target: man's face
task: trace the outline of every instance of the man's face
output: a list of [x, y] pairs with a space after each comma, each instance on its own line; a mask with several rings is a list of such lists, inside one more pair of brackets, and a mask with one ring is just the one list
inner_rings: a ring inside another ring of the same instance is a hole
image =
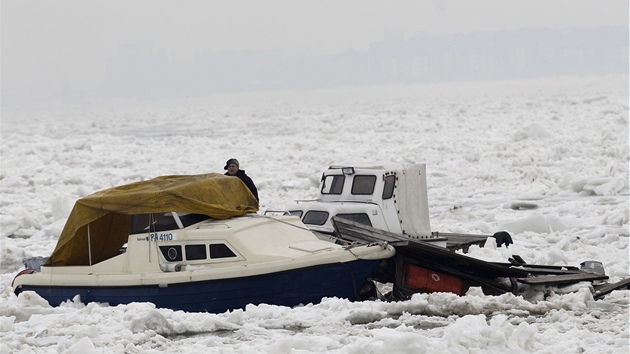
[[228, 165], [227, 170], [228, 174], [233, 175], [235, 175], [237, 172], [239, 168], [236, 164], [231, 163], [231, 164]]

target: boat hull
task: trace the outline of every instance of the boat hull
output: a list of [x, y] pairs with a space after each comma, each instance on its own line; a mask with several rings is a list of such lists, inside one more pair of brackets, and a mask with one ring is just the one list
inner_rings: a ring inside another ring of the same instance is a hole
[[205, 312], [220, 313], [230, 310], [243, 308], [249, 304], [259, 304], [263, 303], [287, 306], [295, 306], [300, 304], [317, 303], [324, 297], [337, 297], [355, 300], [361, 288], [381, 260], [357, 260], [349, 262], [326, 264], [317, 266], [267, 274], [237, 278], [154, 285], [93, 287], [71, 286], [35, 286], [24, 284], [15, 289], [16, 294], [26, 291], [34, 291], [48, 301], [50, 305], [56, 306], [79, 295], [82, 303], [92, 302], [107, 303], [112, 306], [134, 302], [152, 302], [158, 307], [195, 312]]

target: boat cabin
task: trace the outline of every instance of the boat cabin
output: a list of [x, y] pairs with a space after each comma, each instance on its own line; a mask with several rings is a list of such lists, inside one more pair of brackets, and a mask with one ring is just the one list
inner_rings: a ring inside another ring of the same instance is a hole
[[366, 167], [344, 166], [330, 166], [322, 175], [319, 188], [319, 197], [314, 200], [297, 200], [295, 204], [289, 206], [288, 211], [293, 215], [299, 216], [304, 224], [313, 230], [326, 233], [333, 233], [332, 217], [336, 216], [380, 229], [415, 238], [432, 238], [429, 219], [426, 180], [426, 166], [422, 164], [389, 164], [387, 165]]
[[[206, 215], [190, 213], [166, 212], [168, 213], [144, 214], [130, 215], [130, 235], [149, 234], [145, 237], [151, 242], [159, 242], [159, 251], [166, 262], [185, 262], [189, 264], [212, 262], [219, 262], [244, 259], [226, 240], [204, 240], [204, 242], [192, 242], [182, 243], [177, 236], [177, 230], [182, 230], [192, 225], [198, 224], [205, 220], [210, 221], [210, 217]], [[209, 221], [196, 227], [198, 228], [209, 225]], [[222, 226], [227, 224], [219, 222]]]

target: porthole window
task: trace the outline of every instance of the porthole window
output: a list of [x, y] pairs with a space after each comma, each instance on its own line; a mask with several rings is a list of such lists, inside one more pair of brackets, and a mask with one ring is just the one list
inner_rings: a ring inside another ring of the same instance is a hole
[[181, 246], [159, 246], [160, 251], [167, 261], [171, 262], [176, 261], [182, 261], [182, 253]]

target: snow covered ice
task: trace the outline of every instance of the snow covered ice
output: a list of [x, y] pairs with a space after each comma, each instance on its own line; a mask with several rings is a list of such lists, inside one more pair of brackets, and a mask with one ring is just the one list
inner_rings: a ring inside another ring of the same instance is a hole
[[221, 172], [226, 159], [236, 157], [258, 186], [262, 209], [282, 209], [294, 200], [315, 197], [321, 171], [330, 164], [427, 163], [431, 230], [445, 232], [488, 233], [507, 229], [515, 244], [498, 248], [491, 243], [470, 249], [469, 255], [483, 260], [504, 262], [515, 253], [530, 263], [575, 266], [588, 259], [602, 262], [612, 282], [629, 276], [628, 128], [628, 77], [594, 77], [590, 78], [555, 78], [529, 81], [356, 88], [299, 92], [273, 92], [163, 101], [94, 102], [87, 104], [3, 109], [0, 202], [2, 257], [0, 265], [0, 353], [133, 353], [138, 352], [287, 353], [327, 352], [336, 353], [629, 353], [630, 290], [618, 290], [595, 302], [586, 283], [570, 289], [532, 288], [523, 295], [485, 296], [475, 287], [462, 297], [447, 293], [415, 294], [410, 300], [390, 303], [381, 301], [350, 302], [336, 297], [294, 308], [260, 305], [220, 314], [195, 313], [158, 309], [147, 302], [116, 306], [72, 301], [54, 309], [33, 292], [14, 296], [10, 281], [22, 267], [22, 258], [50, 255], [75, 200], [99, 190], [161, 175]]

